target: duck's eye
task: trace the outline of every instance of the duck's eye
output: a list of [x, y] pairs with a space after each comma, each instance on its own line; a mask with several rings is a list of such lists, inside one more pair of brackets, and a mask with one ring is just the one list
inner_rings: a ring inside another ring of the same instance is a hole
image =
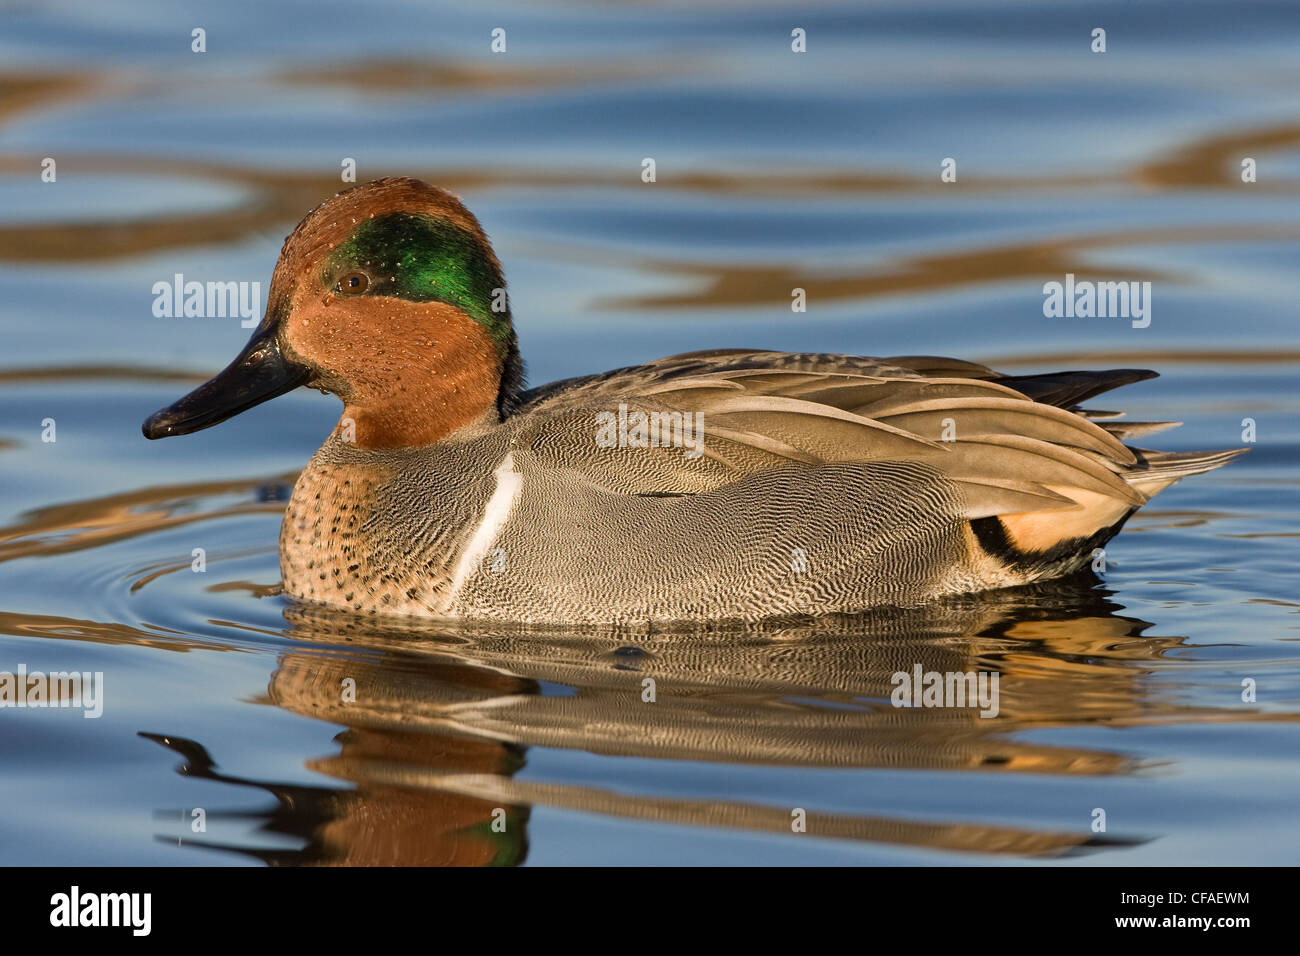
[[357, 295], [365, 292], [369, 285], [369, 279], [364, 273], [356, 272], [342, 277], [336, 284], [336, 292], [347, 295]]

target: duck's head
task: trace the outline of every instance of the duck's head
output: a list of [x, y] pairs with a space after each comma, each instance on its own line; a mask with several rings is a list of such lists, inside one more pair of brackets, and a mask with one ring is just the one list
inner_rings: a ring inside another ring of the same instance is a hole
[[144, 421], [143, 432], [150, 439], [189, 433], [211, 426], [303, 384], [336, 394], [346, 405], [340, 424], [347, 439], [366, 449], [427, 445], [468, 424], [508, 414], [518, 396], [522, 372], [501, 269], [481, 226], [459, 200], [444, 191], [411, 178], [386, 178], [345, 190], [310, 212], [286, 240], [271, 281], [264, 318], [238, 357], [214, 378]]

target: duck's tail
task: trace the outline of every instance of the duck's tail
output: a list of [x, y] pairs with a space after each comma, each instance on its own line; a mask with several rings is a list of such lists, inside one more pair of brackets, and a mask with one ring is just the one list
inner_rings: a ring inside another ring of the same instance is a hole
[[1185, 477], [1204, 473], [1222, 466], [1249, 450], [1245, 448], [1214, 451], [1171, 452], [1147, 450], [1130, 446], [1138, 460], [1136, 465], [1123, 476], [1128, 484], [1149, 498]]
[[1091, 553], [1116, 535], [1140, 504], [1185, 477], [1208, 472], [1229, 462], [1249, 449], [1179, 452], [1158, 451], [1127, 445], [1130, 440], [1178, 426], [1180, 422], [1132, 422], [1119, 420], [1122, 413], [1080, 408], [1078, 404], [1112, 388], [1153, 377], [1157, 373], [1139, 369], [1121, 369], [1096, 372], [1074, 372], [1029, 376], [1004, 377], [998, 380], [1035, 399], [1081, 415], [1125, 444], [1136, 460], [1115, 470], [1135, 495], [1127, 498], [1080, 489], [1053, 488], [1075, 502], [1072, 508], [1005, 514], [971, 521], [972, 530], [983, 551], [1033, 580], [1069, 571], [1084, 564]]

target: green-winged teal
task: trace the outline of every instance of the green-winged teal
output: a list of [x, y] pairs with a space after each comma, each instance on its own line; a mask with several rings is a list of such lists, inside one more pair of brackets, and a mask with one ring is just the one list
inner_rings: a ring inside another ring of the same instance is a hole
[[391, 177], [346, 190], [309, 213], [287, 239], [273, 275], [265, 317], [240, 355], [215, 378], [144, 422], [149, 439], [197, 431], [303, 384], [336, 394], [345, 403], [341, 422], [296, 481], [279, 542], [285, 590], [295, 598], [359, 611], [536, 622], [642, 623], [847, 612], [1035, 581], [1077, 570], [1154, 494], [1183, 477], [1216, 468], [1239, 452], [1169, 453], [1130, 448], [1122, 442], [1170, 423], [1123, 423], [1079, 406], [1101, 392], [1156, 374], [1129, 369], [1010, 376], [961, 360], [912, 356], [879, 359], [735, 349], [696, 352], [526, 390], [500, 266], [477, 219], [454, 196], [417, 180]]

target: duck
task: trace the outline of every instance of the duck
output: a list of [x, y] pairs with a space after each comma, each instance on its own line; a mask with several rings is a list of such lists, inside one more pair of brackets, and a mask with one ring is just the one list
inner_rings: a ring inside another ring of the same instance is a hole
[[1082, 405], [1105, 391], [1156, 376], [1144, 368], [1006, 375], [976, 362], [925, 355], [874, 357], [734, 348], [690, 352], [528, 389], [500, 263], [479, 221], [453, 194], [417, 179], [390, 176], [344, 190], [309, 212], [285, 240], [268, 289], [264, 318], [229, 367], [142, 423], [147, 439], [188, 434], [211, 426], [298, 387], [312, 387], [343, 401], [341, 419], [296, 480], [283, 517], [279, 545], [284, 594], [293, 601], [361, 614], [532, 624], [652, 625], [803, 618], [903, 607], [1062, 577], [1086, 568], [1137, 509], [1177, 480], [1222, 466], [1243, 450], [1166, 453], [1127, 443], [1178, 422], [1133, 422]]

